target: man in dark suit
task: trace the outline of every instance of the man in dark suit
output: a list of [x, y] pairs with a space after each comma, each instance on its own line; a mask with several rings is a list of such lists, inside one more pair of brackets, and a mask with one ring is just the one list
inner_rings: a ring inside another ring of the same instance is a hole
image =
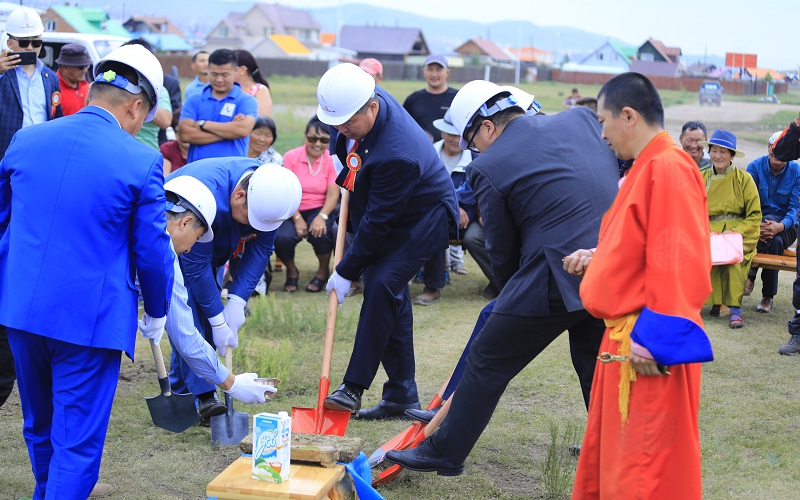
[[601, 130], [595, 114], [586, 108], [576, 108], [551, 116], [525, 116], [526, 103], [519, 96], [486, 81], [473, 81], [464, 86], [455, 97], [451, 110], [453, 122], [461, 137], [461, 147], [483, 153], [467, 167], [467, 176], [475, 192], [484, 222], [487, 249], [498, 284], [503, 287], [490, 318], [472, 345], [465, 372], [452, 398], [450, 411], [437, 432], [418, 447], [404, 452], [390, 451], [385, 458], [413, 471], [436, 471], [441, 475], [461, 475], [465, 460], [490, 419], [495, 408], [508, 383], [561, 333], [568, 329], [571, 355], [587, 407], [596, 358], [604, 330], [603, 322], [590, 316], [584, 309], [579, 296], [580, 278], [564, 273], [562, 260], [577, 243], [588, 249], [596, 246], [601, 218], [610, 205], [617, 191], [617, 162], [601, 138]]
[[[328, 282], [327, 291], [336, 290], [338, 299], [342, 304], [353, 280], [364, 274], [364, 297], [352, 355], [343, 383], [325, 402], [325, 407], [356, 412], [358, 418], [371, 419], [398, 417], [407, 409], [419, 409], [419, 401], [415, 379], [412, 312], [408, 282], [432, 255], [439, 254], [448, 247], [450, 226], [458, 221], [458, 209], [452, 181], [424, 133], [397, 101], [375, 84], [371, 76], [353, 64], [345, 63], [332, 68], [321, 78], [317, 92], [320, 105], [317, 114], [322, 122], [335, 127], [336, 154], [345, 166], [336, 182], [350, 191], [350, 228], [354, 234], [353, 241]], [[383, 389], [382, 401], [375, 407], [360, 411], [362, 391], [369, 388], [381, 362], [389, 378]]]

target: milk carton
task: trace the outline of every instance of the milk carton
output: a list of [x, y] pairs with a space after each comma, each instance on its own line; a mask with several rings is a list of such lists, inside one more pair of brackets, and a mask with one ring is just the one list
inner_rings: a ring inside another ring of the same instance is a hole
[[253, 456], [252, 477], [258, 479], [279, 483], [289, 480], [291, 443], [291, 419], [285, 411], [277, 414], [261, 413], [254, 416]]

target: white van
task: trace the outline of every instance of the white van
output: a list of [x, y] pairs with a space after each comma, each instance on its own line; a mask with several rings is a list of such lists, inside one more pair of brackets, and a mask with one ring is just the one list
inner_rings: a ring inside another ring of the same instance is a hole
[[46, 66], [55, 69], [55, 65], [54, 61], [58, 58], [62, 47], [67, 44], [78, 44], [84, 46], [87, 50], [93, 62], [96, 63], [111, 51], [119, 47], [130, 38], [118, 36], [92, 34], [49, 32], [42, 33], [43, 47], [39, 57]]

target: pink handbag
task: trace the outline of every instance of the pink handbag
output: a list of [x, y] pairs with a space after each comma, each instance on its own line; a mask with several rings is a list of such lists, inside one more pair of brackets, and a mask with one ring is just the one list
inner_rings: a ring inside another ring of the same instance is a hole
[[720, 233], [710, 233], [710, 240], [712, 265], [724, 265], [737, 264], [743, 262], [743, 239], [741, 234], [734, 232], [722, 234]]

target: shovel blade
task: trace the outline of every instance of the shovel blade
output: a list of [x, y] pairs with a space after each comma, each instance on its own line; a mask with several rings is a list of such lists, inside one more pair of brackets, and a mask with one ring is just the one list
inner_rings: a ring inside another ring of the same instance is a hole
[[233, 406], [233, 400], [231, 396], [227, 394], [225, 396], [225, 402], [228, 409], [227, 413], [222, 415], [211, 417], [210, 421], [211, 429], [211, 440], [212, 444], [230, 445], [238, 445], [242, 439], [250, 433], [250, 418], [248, 413], [234, 411]]
[[344, 436], [351, 414], [349, 411], [327, 409], [323, 407], [319, 408], [303, 408], [293, 407], [292, 412], [292, 433], [317, 434]]
[[169, 396], [162, 394], [155, 397], [146, 398], [147, 403], [151, 416], [154, 425], [174, 433], [181, 433], [193, 426], [198, 422], [199, 418], [192, 394], [177, 394], [173, 393]]

